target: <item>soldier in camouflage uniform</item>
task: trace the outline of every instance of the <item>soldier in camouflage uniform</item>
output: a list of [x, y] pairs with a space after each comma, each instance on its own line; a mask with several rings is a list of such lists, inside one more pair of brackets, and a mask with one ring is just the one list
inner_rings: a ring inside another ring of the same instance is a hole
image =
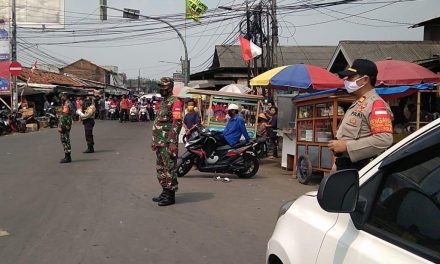
[[71, 153], [70, 136], [70, 132], [72, 124], [72, 115], [74, 114], [70, 100], [68, 98], [66, 93], [62, 93], [61, 96], [62, 105], [62, 109], [61, 116], [59, 120], [58, 131], [60, 134], [61, 142], [63, 146], [65, 155], [66, 156], [62, 159], [61, 159], [60, 163], [70, 163], [71, 161]]
[[156, 117], [154, 121], [152, 133], [152, 150], [156, 152], [157, 160], [157, 177], [159, 182], [162, 187], [162, 192], [158, 197], [154, 197], [153, 201], [158, 203], [159, 206], [167, 206], [175, 203], [175, 192], [178, 188], [178, 184], [176, 171], [177, 167], [178, 145], [178, 138], [182, 125], [182, 112], [181, 101], [172, 95], [174, 83], [172, 78], [164, 77], [160, 79], [160, 93], [163, 98], [159, 106]]

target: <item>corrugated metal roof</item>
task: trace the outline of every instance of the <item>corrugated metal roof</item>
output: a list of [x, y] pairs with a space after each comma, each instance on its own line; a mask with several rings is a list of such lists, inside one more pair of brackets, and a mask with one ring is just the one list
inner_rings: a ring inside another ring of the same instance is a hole
[[[336, 49], [336, 46], [282, 46], [278, 48], [278, 65], [286, 65], [303, 63], [323, 67], [327, 67], [328, 63], [332, 57]], [[219, 68], [246, 68], [248, 63], [242, 59], [241, 47], [237, 45], [233, 46], [226, 46], [222, 45], [215, 47], [215, 51], [213, 63], [210, 69]]]
[[349, 65], [356, 59], [361, 58], [377, 61], [384, 60], [388, 58], [412, 62], [425, 61], [436, 56], [440, 56], [440, 41], [340, 41], [337, 51], [334, 55], [329, 65], [328, 69], [330, 69], [337, 55], [342, 52]]
[[64, 75], [51, 72], [42, 71], [37, 69], [36, 68], [32, 74], [31, 75], [31, 70], [32, 69], [23, 67], [23, 71], [19, 77], [22, 80], [26, 82], [28, 80], [29, 76], [31, 76], [30, 81], [31, 83], [46, 84], [62, 85], [67, 86], [82, 87], [85, 86], [81, 83], [76, 81], [69, 77]]
[[440, 24], [440, 17], [435, 17], [437, 18], [434, 18], [420, 22], [414, 25], [410, 26], [410, 28], [415, 28], [428, 25], [436, 25]]

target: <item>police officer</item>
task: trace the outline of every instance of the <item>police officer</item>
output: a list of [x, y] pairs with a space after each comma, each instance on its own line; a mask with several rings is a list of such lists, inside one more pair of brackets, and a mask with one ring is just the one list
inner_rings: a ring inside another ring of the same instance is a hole
[[69, 163], [72, 161], [71, 158], [70, 132], [72, 124], [72, 116], [74, 113], [71, 103], [67, 96], [66, 92], [61, 93], [62, 108], [61, 115], [59, 120], [58, 131], [60, 134], [61, 143], [62, 143], [65, 155], [64, 159], [61, 159], [60, 163]]
[[357, 99], [347, 110], [337, 132], [336, 136], [337, 140], [333, 140], [329, 141], [328, 147], [333, 151], [336, 157], [336, 169], [339, 170], [352, 168], [360, 170], [372, 159], [384, 151], [391, 146], [393, 141], [392, 114], [388, 104], [375, 92], [374, 87], [376, 80], [378, 71], [376, 65], [371, 61], [363, 59], [358, 59], [354, 61], [352, 66], [339, 74], [344, 76], [344, 86], [348, 93], [353, 94]]
[[167, 206], [175, 203], [175, 192], [178, 188], [178, 184], [176, 171], [177, 167], [178, 145], [178, 138], [182, 125], [182, 108], [181, 103], [177, 98], [173, 96], [173, 91], [174, 83], [172, 78], [168, 77], [164, 77], [160, 79], [160, 93], [163, 98], [159, 105], [156, 117], [154, 121], [152, 132], [152, 150], [156, 152], [157, 160], [157, 176], [159, 183], [162, 187], [162, 192], [159, 196], [152, 199], [154, 202], [158, 202], [158, 206]]
[[96, 110], [95, 106], [91, 97], [86, 97], [85, 101], [86, 107], [84, 114], [80, 109], [76, 111], [79, 116], [80, 116], [84, 126], [85, 136], [87, 144], [87, 149], [82, 153], [94, 153], [94, 143], [93, 130], [95, 123], [94, 119]]

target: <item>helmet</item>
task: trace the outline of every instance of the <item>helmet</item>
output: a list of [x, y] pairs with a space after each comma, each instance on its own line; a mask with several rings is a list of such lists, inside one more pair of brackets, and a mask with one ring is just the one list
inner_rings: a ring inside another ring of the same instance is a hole
[[228, 111], [231, 110], [239, 110], [239, 109], [238, 105], [232, 103], [230, 104], [229, 105], [227, 109]]
[[166, 86], [170, 88], [173, 88], [174, 84], [174, 80], [172, 78], [168, 77], [163, 77], [160, 79], [159, 86]]

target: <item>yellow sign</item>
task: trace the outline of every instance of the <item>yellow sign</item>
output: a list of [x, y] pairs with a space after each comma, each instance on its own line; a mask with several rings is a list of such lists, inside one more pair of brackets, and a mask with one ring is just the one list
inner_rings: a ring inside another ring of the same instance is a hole
[[204, 15], [208, 9], [208, 7], [200, 1], [198, 0], [186, 0], [186, 19], [192, 19], [197, 22], [200, 22], [200, 17]]

